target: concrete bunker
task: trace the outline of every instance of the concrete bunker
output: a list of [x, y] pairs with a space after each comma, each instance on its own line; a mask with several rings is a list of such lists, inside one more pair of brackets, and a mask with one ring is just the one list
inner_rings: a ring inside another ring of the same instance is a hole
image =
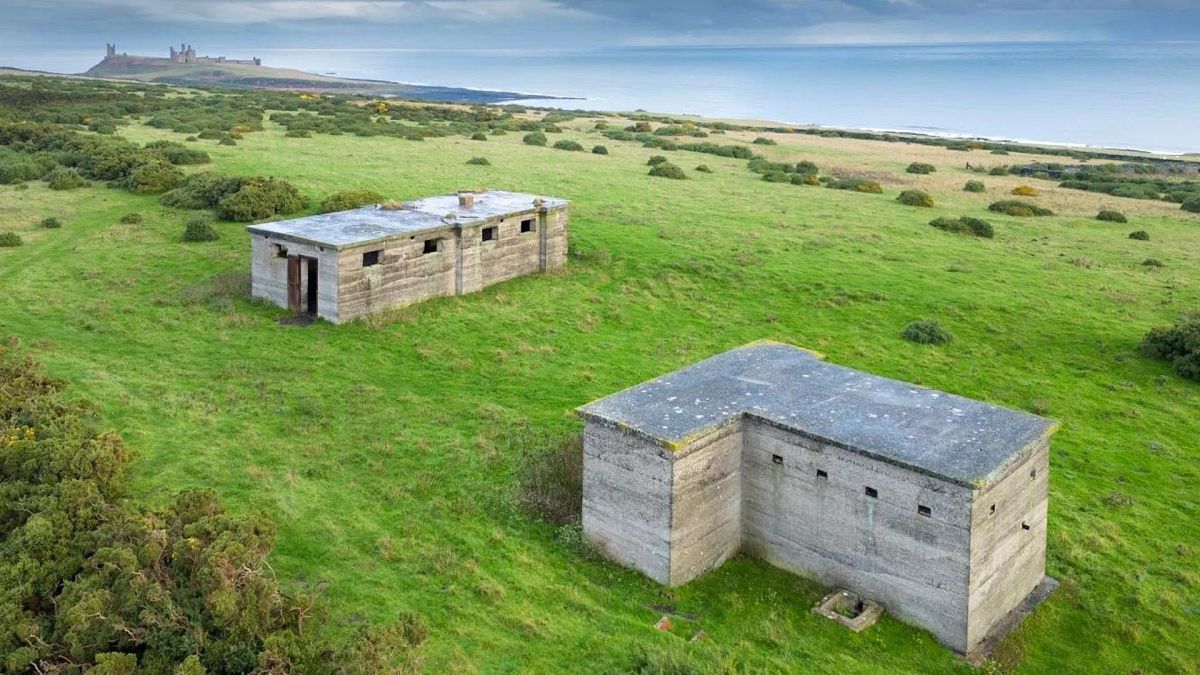
[[279, 306], [339, 323], [439, 296], [470, 293], [517, 276], [558, 268], [566, 263], [569, 203], [565, 200], [504, 191], [479, 191], [429, 197], [397, 206], [373, 205], [350, 210], [248, 226], [252, 242], [252, 294]]
[[685, 584], [740, 551], [881, 605], [898, 618], [930, 630], [944, 645], [966, 654], [1010, 629], [1054, 584], [1045, 574], [1049, 438], [1058, 426], [1051, 420], [826, 363], [814, 353], [785, 344], [758, 341], [580, 407], [584, 428], [583, 523], [585, 537], [606, 555], [667, 585]]

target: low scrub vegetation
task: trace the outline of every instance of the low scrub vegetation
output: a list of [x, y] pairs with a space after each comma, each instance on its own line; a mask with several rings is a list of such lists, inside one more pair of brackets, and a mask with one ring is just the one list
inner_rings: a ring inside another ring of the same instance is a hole
[[713, 169], [711, 169], [708, 165], [704, 164], [699, 164], [701, 165], [696, 166], [694, 170], [698, 172], [705, 173], [713, 173]]
[[1181, 201], [1181, 209], [1188, 212], [1195, 213], [1200, 213], [1200, 195], [1189, 197]]
[[132, 212], [124, 215], [120, 218], [120, 222], [124, 224], [140, 224], [145, 220], [141, 213]]
[[1128, 236], [1129, 239], [1144, 241], [1149, 241], [1150, 237], [1149, 233], [1143, 230], [1139, 230], [1137, 231], [1131, 232]]
[[45, 217], [39, 223], [42, 228], [49, 229], [57, 229], [62, 227], [62, 223], [60, 219], [56, 217]]
[[877, 182], [865, 178], [853, 177], [844, 177], [840, 178], [832, 178], [825, 181], [825, 186], [832, 189], [845, 190], [866, 193], [882, 193], [882, 186]]
[[553, 148], [559, 150], [580, 152], [584, 150], [584, 147], [576, 141], [563, 139], [558, 141], [553, 144]]
[[23, 244], [23, 240], [17, 233], [9, 231], [0, 232], [0, 247], [18, 247]]
[[918, 320], [907, 325], [903, 332], [903, 337], [907, 340], [921, 344], [931, 344], [936, 345], [945, 344], [953, 341], [953, 336], [935, 320]]
[[185, 228], [181, 239], [186, 242], [201, 242], [214, 241], [219, 239], [219, 233], [210, 217], [205, 214], [195, 214], [188, 217], [185, 223]]
[[755, 138], [752, 142], [753, 144], [762, 145], [777, 145], [777, 142], [772, 139], [765, 137], [760, 136]]
[[985, 192], [986, 188], [983, 182], [976, 180], [968, 180], [964, 185], [963, 189], [965, 192], [976, 193], [981, 193]]
[[1127, 217], [1121, 212], [1113, 210], [1102, 210], [1097, 213], [1096, 219], [1102, 221], [1120, 223], [1127, 223]]
[[601, 155], [608, 155], [609, 152], [606, 146], [602, 145], [596, 145], [591, 150], [592, 154]]
[[920, 190], [904, 190], [898, 196], [896, 201], [904, 205], [922, 207], [934, 207], [934, 201], [930, 195]]
[[51, 190], [67, 190], [79, 188], [85, 186], [87, 182], [74, 168], [58, 167], [51, 171], [46, 175], [46, 179]]
[[1049, 216], [1053, 215], [1053, 211], [1036, 205], [1031, 203], [1018, 200], [1000, 200], [989, 205], [988, 210], [993, 212], [1011, 216], [1022, 217]]
[[483, 166], [490, 166], [491, 164], [487, 158], [483, 157], [472, 157], [471, 159], [467, 160], [466, 164], [470, 165]]
[[293, 186], [280, 179], [260, 177], [240, 177], [210, 172], [205, 172], [188, 176], [179, 187], [164, 194], [160, 200], [167, 206], [189, 209], [215, 209], [222, 219], [245, 222], [298, 211], [305, 207], [304, 200]]
[[539, 131], [537, 132], [532, 132], [525, 134], [522, 140], [524, 144], [535, 146], [546, 146], [548, 141], [546, 135]]
[[1185, 378], [1200, 381], [1200, 315], [1191, 315], [1185, 317], [1172, 326], [1155, 327], [1146, 334], [1141, 344], [1141, 351], [1151, 357], [1169, 361], [1176, 373]]
[[577, 433], [548, 448], [528, 453], [523, 458], [518, 471], [518, 487], [517, 500], [528, 514], [555, 525], [566, 525], [579, 522], [582, 504], [582, 476], [583, 462], [582, 439]]
[[323, 200], [320, 205], [320, 212], [325, 213], [348, 210], [372, 204], [378, 204], [384, 202], [384, 196], [372, 190], [351, 190], [334, 193]]
[[688, 178], [683, 169], [669, 162], [661, 162], [652, 166], [649, 172], [650, 176], [660, 177], [679, 180]]
[[487, 141], [488, 139], [487, 135], [482, 132], [475, 132], [470, 136], [470, 140], [477, 141]]
[[987, 221], [979, 218], [967, 217], [954, 218], [948, 217], [940, 217], [933, 220], [928, 223], [935, 228], [950, 232], [967, 234], [984, 238], [994, 238], [994, 227]]
[[912, 174], [926, 175], [936, 172], [936, 167], [930, 163], [912, 162], [906, 168], [906, 172]]
[[1015, 187], [1011, 190], [1011, 194], [1017, 196], [1035, 197], [1039, 195], [1039, 191], [1034, 187], [1027, 185], [1020, 185]]

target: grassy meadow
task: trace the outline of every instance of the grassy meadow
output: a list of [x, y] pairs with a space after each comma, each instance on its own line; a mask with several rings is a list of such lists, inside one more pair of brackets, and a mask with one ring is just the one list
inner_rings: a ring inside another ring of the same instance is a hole
[[[813, 160], [823, 172], [866, 175], [883, 184], [883, 195], [765, 182], [740, 160], [605, 139], [582, 117], [549, 138], [607, 145], [609, 156], [526, 146], [517, 132], [476, 142], [458, 136], [417, 141], [348, 135], [288, 138], [273, 124], [230, 147], [200, 142], [222, 172], [284, 177], [315, 204], [336, 190], [371, 189], [398, 200], [486, 185], [571, 199], [570, 260], [563, 272], [521, 278], [470, 296], [439, 299], [350, 325], [280, 326], [285, 311], [246, 299], [250, 243], [243, 224], [219, 223], [219, 242], [181, 243], [184, 213], [149, 197], [100, 186], [57, 192], [36, 181], [23, 191], [0, 185], [0, 229], [19, 232], [25, 245], [0, 249], [0, 336], [14, 336], [100, 411], [136, 452], [136, 496], [161, 501], [182, 487], [213, 487], [233, 510], [263, 510], [278, 524], [274, 569], [284, 584], [320, 589], [341, 629], [412, 610], [431, 626], [423, 654], [427, 672], [617, 672], [631, 668], [641, 650], [674, 655], [710, 669], [752, 672], [967, 673], [970, 668], [922, 631], [889, 618], [858, 636], [810, 612], [826, 589], [751, 559], [738, 558], [691, 584], [671, 590], [587, 553], [573, 528], [557, 529], [523, 515], [513, 500], [520, 458], [581, 431], [574, 407], [737, 345], [765, 337], [819, 350], [832, 362], [1056, 418], [1063, 423], [1051, 449], [1048, 572], [1064, 585], [1003, 644], [989, 668], [1020, 673], [1200, 673], [1200, 387], [1136, 352], [1143, 333], [1200, 306], [1200, 217], [1170, 204], [1061, 189], [1049, 181], [971, 174], [964, 163], [996, 165], [1036, 160], [910, 144], [741, 131], [710, 139], [724, 144], [769, 135], [778, 145], [751, 147], [773, 161]], [[1014, 219], [985, 209], [1022, 183], [1035, 185], [1055, 217]], [[926, 224], [942, 215], [984, 217], [996, 227], [994, 240], [946, 233]], [[948, 346], [916, 345], [900, 338], [906, 323], [935, 318], [956, 336]], [[689, 181], [649, 178], [645, 161], [658, 153], [687, 170]], [[118, 133], [139, 143], [183, 135], [134, 124]], [[935, 208], [903, 207], [894, 197], [910, 187], [931, 193]], [[1128, 225], [1095, 221], [1101, 207], [1126, 212]], [[903, 172], [913, 160], [938, 167], [930, 176]], [[666, 607], [674, 618], [671, 632], [654, 630]], [[972, 177], [987, 184], [981, 195], [961, 191]], [[61, 230], [37, 226], [48, 215], [64, 221]], [[146, 217], [139, 225], [118, 222], [131, 211]], [[1149, 242], [1128, 239], [1132, 230], [1149, 231]], [[492, 166], [466, 165], [480, 155]]]

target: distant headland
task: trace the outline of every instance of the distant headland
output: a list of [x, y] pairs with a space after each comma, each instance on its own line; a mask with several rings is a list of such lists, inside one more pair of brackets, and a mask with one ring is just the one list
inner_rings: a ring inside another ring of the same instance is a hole
[[233, 59], [222, 56], [200, 56], [191, 44], [181, 43], [178, 49], [170, 45], [166, 56], [149, 56], [118, 53], [116, 43], [106, 43], [105, 58], [81, 75], [88, 77], [139, 81], [182, 86], [216, 87], [355, 94], [467, 103], [496, 103], [545, 96], [506, 91], [496, 91], [408, 84], [378, 80], [356, 79], [314, 74], [298, 70], [263, 66], [261, 58]]

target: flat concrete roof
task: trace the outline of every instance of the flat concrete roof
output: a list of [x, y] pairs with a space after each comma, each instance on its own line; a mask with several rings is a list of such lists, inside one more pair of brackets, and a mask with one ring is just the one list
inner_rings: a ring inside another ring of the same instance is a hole
[[374, 205], [343, 211], [247, 226], [249, 232], [335, 249], [349, 248], [414, 234], [476, 223], [507, 215], [535, 211], [534, 199], [543, 199], [542, 208], [558, 208], [569, 204], [566, 200], [523, 193], [490, 190], [474, 193], [474, 205], [470, 208], [459, 207], [457, 193], [430, 197], [404, 203], [404, 208], [391, 210]]
[[672, 450], [744, 415], [854, 452], [968, 487], [979, 487], [1004, 474], [1003, 470], [1041, 439], [1057, 430], [1058, 424], [1052, 420], [824, 362], [819, 354], [786, 344], [763, 341], [740, 347], [580, 407], [577, 412], [587, 420], [604, 422], [632, 432]]

